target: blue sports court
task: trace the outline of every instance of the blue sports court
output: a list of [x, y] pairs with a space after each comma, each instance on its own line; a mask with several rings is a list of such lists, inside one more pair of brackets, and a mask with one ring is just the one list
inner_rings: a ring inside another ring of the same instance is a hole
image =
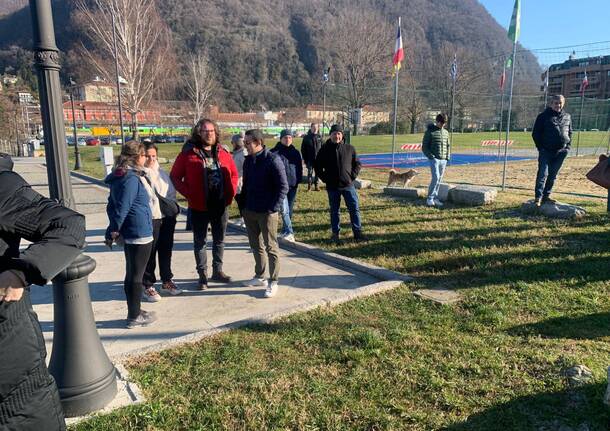
[[[472, 154], [451, 154], [450, 165], [457, 165], [502, 162], [503, 158], [496, 155]], [[428, 159], [420, 153], [406, 153], [395, 153], [395, 159], [394, 168], [410, 168], [428, 166]], [[376, 154], [365, 154], [358, 156], [363, 166], [367, 167], [388, 168], [392, 167], [392, 153], [380, 153]], [[510, 161], [531, 160], [533, 157], [517, 156], [508, 156], [506, 160]]]

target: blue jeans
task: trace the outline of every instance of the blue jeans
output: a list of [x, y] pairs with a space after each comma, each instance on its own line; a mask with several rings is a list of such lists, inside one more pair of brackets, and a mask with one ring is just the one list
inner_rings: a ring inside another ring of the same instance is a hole
[[442, 180], [447, 163], [447, 160], [442, 160], [433, 158], [429, 160], [431, 171], [432, 176], [428, 191], [428, 200], [436, 199], [438, 195], [438, 191]]
[[286, 235], [294, 233], [291, 220], [293, 213], [294, 202], [296, 198], [297, 190], [298, 187], [290, 187], [286, 197], [283, 202], [282, 207], [280, 211], [282, 219], [283, 225], [281, 235]]
[[567, 155], [568, 151], [553, 152], [542, 149], [539, 150], [538, 165], [538, 170], [536, 178], [535, 191], [535, 198], [538, 199], [545, 197], [549, 197], [551, 193], [556, 177]]
[[341, 199], [342, 195], [349, 212], [352, 231], [356, 234], [360, 233], [361, 229], [361, 221], [358, 196], [353, 184], [348, 187], [341, 189], [327, 189], [327, 192], [329, 200], [330, 213], [331, 229], [334, 234], [338, 234], [340, 230], [340, 214], [339, 214]]

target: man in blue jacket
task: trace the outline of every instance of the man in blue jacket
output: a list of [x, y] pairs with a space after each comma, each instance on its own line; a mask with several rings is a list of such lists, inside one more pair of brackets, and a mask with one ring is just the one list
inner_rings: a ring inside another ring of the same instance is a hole
[[282, 216], [283, 226], [280, 236], [289, 241], [293, 242], [295, 241], [292, 221], [293, 209], [298, 187], [302, 179], [303, 173], [303, 163], [301, 155], [297, 149], [293, 145], [293, 136], [289, 130], [285, 129], [280, 132], [280, 141], [272, 151], [280, 156], [285, 168], [289, 189], [280, 211]]
[[535, 202], [537, 206], [547, 203], [552, 204], [557, 203], [550, 196], [556, 177], [570, 149], [572, 131], [570, 114], [563, 110], [565, 99], [563, 95], [556, 95], [551, 98], [549, 106], [543, 112], [538, 115], [533, 128], [532, 137], [539, 152], [538, 165], [535, 188]]
[[[243, 183], [242, 192], [245, 196], [244, 218], [246, 225], [249, 241], [255, 260], [255, 275], [253, 279], [243, 283], [247, 286], [266, 286], [265, 297], [269, 298], [274, 296], [278, 291], [279, 263], [279, 249], [277, 240], [278, 215], [288, 192], [288, 184], [285, 167], [280, 157], [267, 149], [264, 144], [262, 132], [256, 128], [246, 131], [244, 141], [248, 154], [245, 160], [243, 168]], [[266, 283], [264, 277], [267, 265], [269, 260], [269, 278]]]

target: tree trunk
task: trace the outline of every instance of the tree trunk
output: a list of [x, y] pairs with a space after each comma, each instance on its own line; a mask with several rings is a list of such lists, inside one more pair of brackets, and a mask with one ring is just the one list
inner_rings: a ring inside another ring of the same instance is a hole
[[137, 141], [139, 139], [138, 126], [137, 117], [137, 113], [131, 112], [130, 111], [131, 119], [132, 139]]
[[410, 120], [410, 133], [413, 134], [415, 133], [416, 121], [416, 117], [414, 116], [412, 116]]

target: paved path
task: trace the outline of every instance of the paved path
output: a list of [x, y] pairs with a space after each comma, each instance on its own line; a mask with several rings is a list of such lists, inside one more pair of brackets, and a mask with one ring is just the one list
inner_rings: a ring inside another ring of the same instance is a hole
[[[105, 210], [108, 192], [106, 188], [72, 177], [73, 190], [79, 211], [86, 215], [88, 245], [85, 253], [96, 260], [97, 268], [89, 277], [90, 291], [99, 334], [110, 357], [117, 359], [123, 356], [161, 348], [189, 339], [196, 339], [205, 334], [246, 322], [313, 308], [319, 305], [341, 302], [352, 298], [395, 287], [401, 282], [386, 280], [397, 277], [363, 267], [359, 271], [358, 263], [336, 264], [339, 258], [319, 252], [309, 253], [310, 248], [306, 246], [281, 250], [280, 291], [273, 299], [264, 299], [263, 288], [242, 288], [239, 282], [253, 277], [254, 260], [249, 250], [246, 236], [238, 230], [229, 230], [225, 252], [225, 271], [236, 280], [230, 285], [210, 284], [210, 289], [204, 292], [194, 291], [197, 279], [192, 248], [192, 233], [184, 231], [185, 217], [179, 217], [175, 239], [173, 269], [176, 283], [185, 291], [181, 296], [163, 298], [159, 303], [143, 303], [143, 309], [156, 311], [160, 320], [150, 327], [125, 330], [126, 305], [122, 284], [124, 273], [123, 252], [115, 247], [111, 252], [103, 243], [103, 236], [107, 221]], [[32, 301], [40, 319], [49, 352], [52, 344], [53, 318], [52, 287], [32, 287]], [[41, 193], [48, 194], [46, 171], [43, 165], [27, 160], [17, 160], [15, 170], [21, 174]]]

